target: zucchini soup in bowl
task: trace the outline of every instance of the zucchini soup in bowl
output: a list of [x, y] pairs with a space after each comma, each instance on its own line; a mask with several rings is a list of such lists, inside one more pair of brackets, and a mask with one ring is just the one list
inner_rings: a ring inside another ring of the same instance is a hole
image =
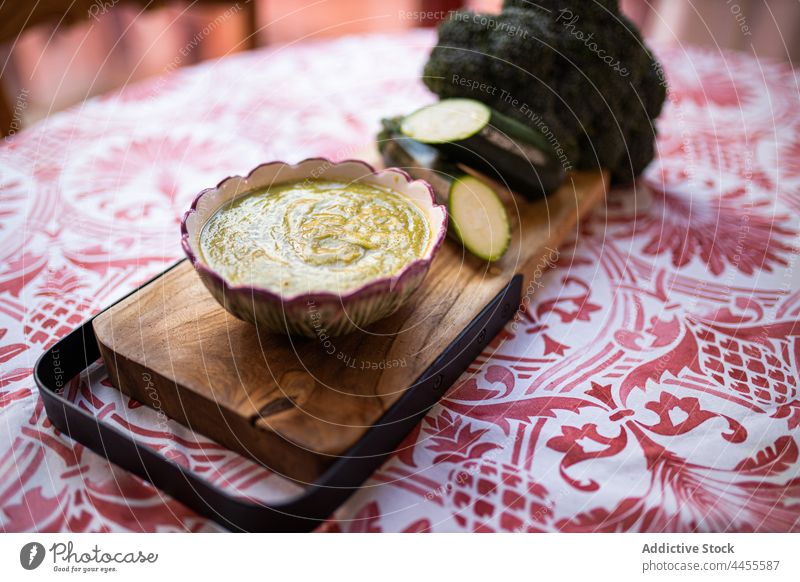
[[283, 184], [253, 192], [226, 204], [213, 215], [201, 232], [200, 245], [203, 260], [231, 283], [257, 285], [279, 293], [293, 293], [323, 290], [340, 293], [352, 290], [377, 277], [393, 275], [407, 264], [423, 255], [430, 241], [431, 228], [421, 211], [415, 204], [393, 191], [367, 184], [312, 180]]
[[447, 217], [443, 207], [435, 203], [428, 184], [410, 179], [404, 172], [392, 169], [376, 172], [364, 162], [348, 161], [339, 164], [314, 158], [292, 166], [281, 163], [262, 165], [245, 178], [236, 177], [225, 180], [216, 188], [202, 192], [182, 221], [183, 248], [208, 289], [222, 306], [238, 317], [270, 331], [309, 336], [343, 334], [390, 315], [404, 303], [422, 281], [446, 231]]

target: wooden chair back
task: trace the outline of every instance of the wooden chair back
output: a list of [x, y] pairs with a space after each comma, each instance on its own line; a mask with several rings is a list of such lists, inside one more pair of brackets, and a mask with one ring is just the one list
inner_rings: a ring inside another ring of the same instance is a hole
[[[121, 3], [138, 5], [145, 10], [150, 10], [164, 7], [174, 2], [166, 0], [3, 0], [0, 3], [0, 45], [10, 45], [12, 51], [17, 39], [28, 30], [37, 26], [47, 24], [60, 28], [101, 16]], [[245, 17], [247, 37], [245, 43], [247, 49], [255, 48], [258, 29], [256, 8], [257, 0], [186, 0], [191, 6], [232, 5], [239, 6]], [[1, 85], [0, 87], [0, 136], [7, 136], [16, 117], [11, 102]]]

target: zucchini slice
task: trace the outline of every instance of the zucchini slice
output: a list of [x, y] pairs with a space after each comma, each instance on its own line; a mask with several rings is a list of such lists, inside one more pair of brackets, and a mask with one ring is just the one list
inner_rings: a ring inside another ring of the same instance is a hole
[[565, 178], [565, 172], [553, 147], [544, 134], [527, 125], [501, 114], [476, 100], [456, 98], [443, 100], [415, 111], [403, 119], [400, 125], [402, 134], [417, 141], [437, 147], [452, 159], [466, 164], [509, 186], [513, 190], [531, 200], [550, 194], [562, 184]]
[[422, 108], [404, 118], [401, 123], [401, 132], [408, 137], [427, 144], [441, 144], [465, 140], [473, 136], [490, 124], [492, 113], [489, 107], [478, 101], [470, 99], [452, 98]]
[[474, 255], [487, 261], [496, 261], [504, 255], [510, 245], [511, 233], [506, 208], [493, 189], [475, 177], [467, 175], [454, 181], [449, 193], [448, 206], [449, 215], [454, 227], [456, 236], [461, 240], [465, 248]]
[[416, 179], [426, 180], [433, 188], [438, 202], [448, 207], [451, 222], [447, 233], [460, 242], [468, 252], [483, 260], [494, 261], [502, 257], [510, 243], [510, 226], [505, 206], [490, 185], [462, 170], [456, 165], [446, 160], [437, 149], [404, 136], [399, 132], [399, 119], [383, 119], [384, 130], [377, 137], [378, 146], [387, 167], [399, 167]]

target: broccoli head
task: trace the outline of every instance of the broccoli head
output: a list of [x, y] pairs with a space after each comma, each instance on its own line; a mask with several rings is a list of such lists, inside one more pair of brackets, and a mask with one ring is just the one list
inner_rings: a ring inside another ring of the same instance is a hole
[[583, 169], [602, 167], [609, 169], [616, 182], [628, 181], [640, 173], [653, 158], [655, 129], [653, 121], [660, 113], [666, 94], [660, 66], [644, 43], [636, 27], [620, 13], [617, 0], [598, 0], [570, 3], [563, 0], [506, 0], [500, 14], [483, 14], [464, 11], [452, 13], [440, 26], [438, 43], [425, 66], [423, 80], [428, 87], [442, 98], [467, 97], [482, 101], [498, 110], [556, 138], [572, 164]]

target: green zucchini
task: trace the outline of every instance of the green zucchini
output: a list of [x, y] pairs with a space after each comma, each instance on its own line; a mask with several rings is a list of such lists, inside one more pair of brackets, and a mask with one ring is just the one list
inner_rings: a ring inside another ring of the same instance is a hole
[[377, 137], [379, 150], [387, 167], [399, 167], [416, 179], [423, 179], [432, 186], [438, 202], [447, 206], [450, 220], [449, 234], [462, 243], [468, 252], [486, 261], [495, 261], [501, 258], [509, 247], [511, 235], [510, 225], [505, 207], [492, 187], [480, 179], [465, 172], [442, 156], [435, 148], [406, 137], [399, 133], [399, 119], [383, 120], [384, 129]]
[[484, 182], [471, 175], [465, 175], [453, 182], [449, 195], [447, 207], [455, 235], [469, 252], [485, 261], [496, 261], [504, 255], [510, 244], [511, 232], [506, 209], [494, 190]]
[[519, 194], [531, 200], [545, 196], [556, 190], [565, 180], [565, 171], [555, 150], [543, 133], [497, 112], [477, 100], [456, 98], [443, 100], [415, 111], [403, 119], [400, 125], [401, 134], [417, 141], [434, 146], [451, 158], [477, 170], [506, 185]]

